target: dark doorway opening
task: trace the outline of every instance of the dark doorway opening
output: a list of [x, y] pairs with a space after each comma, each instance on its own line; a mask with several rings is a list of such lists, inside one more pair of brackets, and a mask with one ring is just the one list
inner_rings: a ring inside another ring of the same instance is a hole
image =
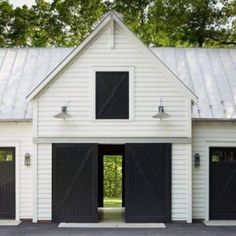
[[107, 222], [107, 218], [114, 218], [118, 217], [120, 221], [124, 212], [125, 202], [125, 176], [124, 172], [125, 168], [125, 145], [99, 145], [98, 150], [98, 206], [101, 213], [100, 215], [102, 215], [100, 219]]
[[122, 168], [121, 173], [122, 175], [121, 180], [122, 184], [121, 188], [121, 193], [122, 207], [126, 206], [125, 205], [125, 177], [124, 173], [125, 157], [125, 149], [124, 145], [99, 145], [98, 150], [98, 207], [104, 207], [104, 201], [105, 197], [104, 190], [104, 165], [105, 159], [118, 158], [122, 158], [121, 162]]

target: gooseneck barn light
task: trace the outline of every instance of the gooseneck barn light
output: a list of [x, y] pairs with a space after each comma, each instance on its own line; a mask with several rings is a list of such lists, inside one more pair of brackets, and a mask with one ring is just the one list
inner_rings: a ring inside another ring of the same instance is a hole
[[154, 116], [153, 114], [152, 118], [160, 119], [160, 120], [164, 118], [168, 118], [170, 115], [169, 114], [165, 112], [164, 107], [162, 104], [162, 97], [160, 100], [160, 105], [158, 107], [158, 111]]
[[58, 114], [54, 115], [55, 118], [64, 119], [64, 120], [68, 118], [73, 117], [71, 115], [67, 113], [67, 106], [63, 106], [62, 105], [61, 110]]

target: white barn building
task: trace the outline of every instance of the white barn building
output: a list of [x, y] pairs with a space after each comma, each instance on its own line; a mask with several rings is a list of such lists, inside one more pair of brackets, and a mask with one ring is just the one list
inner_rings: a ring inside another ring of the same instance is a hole
[[[194, 220], [227, 220], [236, 219], [236, 49], [161, 48], [147, 48], [126, 26], [115, 12], [108, 12], [91, 34], [77, 48], [42, 48], [0, 49], [0, 219], [30, 219], [34, 222], [42, 221], [63, 222], [98, 222], [97, 206], [101, 206], [98, 199], [102, 194], [102, 185], [99, 181], [100, 168], [98, 159], [104, 154], [121, 154], [125, 163], [123, 173], [125, 217], [125, 222], [159, 222], [182, 221], [190, 223]], [[60, 112], [62, 106], [70, 117], [56, 118], [55, 115]], [[153, 117], [157, 112], [158, 106], [163, 106], [165, 113], [158, 113], [162, 118]]]

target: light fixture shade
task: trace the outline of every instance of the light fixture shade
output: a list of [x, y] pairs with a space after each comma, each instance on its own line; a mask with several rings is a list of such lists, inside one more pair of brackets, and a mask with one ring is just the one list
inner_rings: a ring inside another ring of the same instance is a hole
[[71, 115], [67, 113], [67, 107], [65, 106], [63, 106], [62, 105], [61, 110], [58, 114], [54, 115], [55, 118], [64, 119], [66, 119], [72, 117]]
[[154, 116], [153, 114], [152, 118], [162, 119], [165, 118], [169, 118], [167, 117], [171, 116], [164, 111], [164, 105], [163, 107], [162, 105], [158, 107], [158, 111]]

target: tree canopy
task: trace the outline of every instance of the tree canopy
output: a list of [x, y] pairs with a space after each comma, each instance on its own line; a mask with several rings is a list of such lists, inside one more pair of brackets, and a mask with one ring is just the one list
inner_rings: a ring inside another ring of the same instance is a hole
[[0, 0], [0, 47], [56, 47], [77, 46], [89, 33], [95, 27], [96, 23], [104, 13], [112, 9], [116, 10], [123, 15], [125, 23], [131, 28], [144, 43], [149, 46], [198, 47], [235, 47], [236, 43], [236, 0], [112, 0], [54, 0], [50, 2], [43, 0], [36, 0], [35, 5], [31, 6], [14, 7], [6, 0]]

